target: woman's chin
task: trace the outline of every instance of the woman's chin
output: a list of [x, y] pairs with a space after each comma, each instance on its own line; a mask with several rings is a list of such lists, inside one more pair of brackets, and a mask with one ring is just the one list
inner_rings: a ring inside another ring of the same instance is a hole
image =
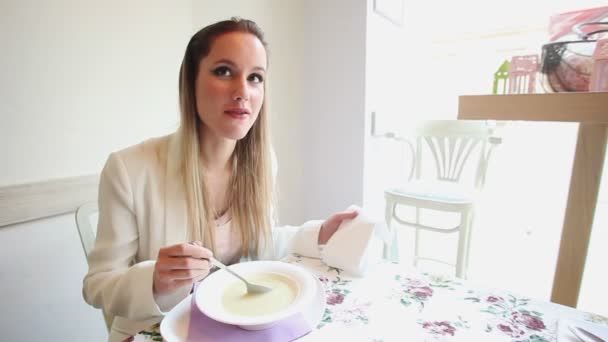
[[237, 141], [242, 139], [247, 135], [248, 131], [249, 130], [232, 130], [228, 132], [225, 132], [224, 137], [224, 138]]

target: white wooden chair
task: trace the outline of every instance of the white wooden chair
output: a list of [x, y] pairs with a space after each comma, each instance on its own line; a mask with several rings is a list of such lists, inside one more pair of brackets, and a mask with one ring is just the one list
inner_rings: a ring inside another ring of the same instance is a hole
[[[414, 139], [398, 138], [406, 143], [412, 153], [412, 165], [408, 182], [402, 187], [385, 190], [386, 203], [385, 216], [386, 222], [394, 237], [390, 245], [385, 246], [385, 257], [395, 261], [399, 259], [398, 244], [398, 235], [396, 229], [390, 226], [394, 218], [395, 222], [415, 228], [414, 265], [417, 265], [419, 260], [425, 259], [455, 266], [457, 278], [466, 278], [471, 230], [476, 195], [483, 188], [489, 159], [493, 149], [500, 139], [491, 137], [492, 131], [485, 121], [426, 121], [414, 130]], [[456, 261], [455, 264], [432, 258], [419, 256], [420, 229], [444, 234], [459, 233]], [[435, 227], [421, 222], [421, 209], [458, 213], [460, 220], [458, 225], [451, 228]], [[415, 219], [403, 219], [397, 215], [397, 207], [403, 205], [415, 208]], [[462, 175], [465, 170], [472, 175], [469, 183], [463, 181]]]
[[[76, 223], [84, 253], [87, 258], [93, 248], [95, 241], [98, 212], [98, 207], [97, 202], [88, 202], [78, 207], [75, 214]], [[108, 332], [110, 331], [114, 317], [102, 310], [104, 319]]]

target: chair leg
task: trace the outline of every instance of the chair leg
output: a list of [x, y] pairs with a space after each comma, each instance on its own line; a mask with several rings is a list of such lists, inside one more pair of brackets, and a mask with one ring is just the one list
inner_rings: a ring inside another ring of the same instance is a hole
[[399, 262], [399, 242], [398, 238], [397, 229], [391, 226], [392, 218], [393, 217], [396, 204], [394, 202], [387, 200], [385, 211], [385, 219], [387, 227], [390, 231], [391, 237], [389, 242], [385, 242], [383, 253], [383, 258], [392, 262]]
[[[414, 258], [413, 263], [416, 268], [418, 265], [419, 254], [419, 250], [420, 230], [416, 227], [414, 227], [415, 232], [414, 247]], [[416, 224], [420, 224], [420, 208], [416, 207], [415, 210], [415, 220]]]
[[465, 277], [468, 277], [468, 270], [470, 259], [470, 253], [471, 239], [473, 227], [474, 217], [475, 216], [474, 207], [468, 214], [468, 218], [467, 227], [468, 225], [466, 243], [464, 251], [465, 253], [464, 263], [465, 267], [464, 272]]
[[467, 279], [468, 248], [470, 235], [471, 225], [471, 219], [472, 217], [470, 209], [461, 213], [461, 221], [458, 242], [458, 246], [456, 268], [456, 277], [463, 279]]
[[390, 260], [395, 263], [396, 263], [400, 262], [399, 249], [399, 240], [397, 230], [395, 229], [393, 233], [394, 235], [393, 241], [391, 245]]

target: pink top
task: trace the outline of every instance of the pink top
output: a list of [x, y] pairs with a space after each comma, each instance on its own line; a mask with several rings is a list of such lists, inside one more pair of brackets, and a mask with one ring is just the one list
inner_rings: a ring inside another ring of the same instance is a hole
[[215, 234], [216, 249], [214, 256], [216, 259], [225, 264], [231, 264], [239, 262], [240, 258], [240, 251], [242, 244], [240, 230], [234, 227], [232, 223], [230, 211], [228, 211], [223, 215], [215, 220], [216, 225]]

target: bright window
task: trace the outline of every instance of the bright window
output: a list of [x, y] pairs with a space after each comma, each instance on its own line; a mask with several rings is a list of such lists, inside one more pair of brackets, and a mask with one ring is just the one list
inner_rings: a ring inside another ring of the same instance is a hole
[[[497, 151], [488, 171], [484, 204], [479, 208], [473, 233], [470, 279], [483, 286], [504, 288], [525, 295], [549, 300], [561, 234], [576, 137], [576, 123], [535, 123], [513, 122], [506, 125], [503, 131], [503, 144]], [[492, 89], [493, 74], [504, 60], [516, 55], [540, 54], [542, 45], [548, 42], [547, 30], [550, 16], [557, 13], [607, 5], [605, 1], [580, 0], [544, 1], [515, 0], [509, 1], [491, 1], [464, 0], [456, 2], [405, 1], [405, 25], [402, 31], [404, 44], [399, 47], [391, 46], [392, 52], [403, 56], [404, 75], [400, 84], [407, 102], [408, 112], [398, 111], [390, 112], [381, 118], [383, 128], [406, 127], [411, 120], [430, 119], [456, 119], [457, 96], [467, 94], [490, 94]], [[604, 185], [596, 213], [596, 220], [579, 304], [579, 308], [608, 316], [608, 300], [601, 289], [608, 288], [608, 281], [601, 279], [602, 260], [608, 260], [607, 249], [599, 244], [608, 240], [608, 189]], [[448, 257], [455, 254], [456, 239], [441, 239], [428, 234], [422, 248], [427, 251], [443, 251]], [[406, 229], [402, 235], [402, 254], [405, 259], [411, 254], [413, 235]], [[392, 174], [383, 183], [403, 181], [405, 177]], [[374, 94], [373, 102], [390, 103], [392, 96], [381, 102], [381, 94]], [[390, 84], [391, 80], [379, 81], [372, 74], [369, 79], [376, 84]], [[387, 155], [385, 165], [396, 164], [396, 158]], [[407, 162], [406, 158], [400, 158], [399, 162]], [[371, 70], [383, 70], [380, 66]]]

